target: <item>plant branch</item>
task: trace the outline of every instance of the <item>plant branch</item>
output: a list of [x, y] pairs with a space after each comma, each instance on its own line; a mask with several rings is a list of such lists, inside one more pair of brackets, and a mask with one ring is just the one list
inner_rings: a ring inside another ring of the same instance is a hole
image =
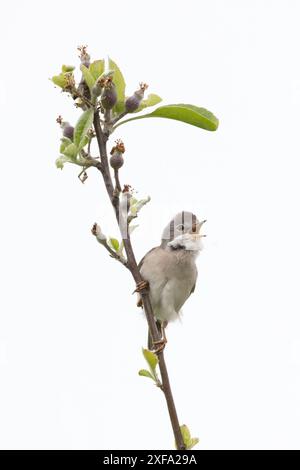
[[121, 119], [126, 115], [128, 114], [127, 111], [124, 111], [121, 113], [113, 119], [112, 118], [111, 125], [114, 125]]
[[[124, 215], [119, 209], [119, 198], [114, 198], [114, 190], [109, 167], [108, 162], [106, 144], [108, 138], [103, 131], [100, 123], [99, 112], [95, 110], [94, 121], [94, 125], [101, 158], [101, 162], [102, 166], [101, 171], [108, 195], [113, 206], [122, 237], [127, 257], [127, 267], [130, 271], [136, 284], [141, 283], [143, 279], [139, 271], [138, 267], [132, 246], [129, 233], [124, 234], [124, 223], [128, 229], [128, 221], [124, 219]], [[164, 393], [176, 443], [177, 449], [184, 450], [185, 446], [181, 432], [178, 418], [169, 380], [168, 373], [164, 357], [163, 351], [157, 353], [159, 360], [159, 365], [162, 381], [162, 389]], [[145, 288], [140, 291], [142, 299], [145, 313], [149, 328], [153, 341], [159, 341], [161, 338], [156, 323], [151, 304], [148, 290]]]
[[114, 174], [116, 185], [116, 189], [119, 191], [117, 192], [121, 192], [121, 186], [119, 178], [118, 169], [114, 169]]
[[96, 238], [99, 243], [104, 246], [105, 249], [109, 252], [110, 256], [118, 261], [122, 264], [127, 268], [128, 268], [128, 264], [126, 259], [121, 255], [115, 252], [108, 244], [106, 240], [106, 238], [100, 238], [98, 234], [98, 230], [99, 226], [95, 223], [92, 228], [91, 231], [92, 233]]

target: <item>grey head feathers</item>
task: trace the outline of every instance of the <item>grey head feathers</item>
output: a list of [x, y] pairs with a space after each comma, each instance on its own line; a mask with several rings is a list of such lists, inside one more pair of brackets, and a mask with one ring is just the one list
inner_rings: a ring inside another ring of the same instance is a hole
[[163, 232], [161, 242], [161, 247], [165, 248], [168, 242], [174, 240], [177, 236], [194, 231], [197, 231], [197, 226], [199, 222], [196, 216], [191, 212], [185, 211], [181, 211], [173, 217], [173, 219], [168, 223]]

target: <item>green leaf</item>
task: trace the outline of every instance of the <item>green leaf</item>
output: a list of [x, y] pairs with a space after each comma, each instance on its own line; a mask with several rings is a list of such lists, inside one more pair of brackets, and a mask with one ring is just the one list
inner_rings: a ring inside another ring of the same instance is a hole
[[181, 425], [180, 428], [184, 444], [185, 444], [186, 449], [192, 449], [197, 443], [198, 445], [199, 439], [197, 438], [192, 438], [188, 427], [185, 425]]
[[64, 73], [61, 73], [61, 74], [54, 76], [51, 79], [53, 83], [63, 89], [64, 89], [67, 83], [67, 81], [66, 77]]
[[72, 140], [70, 138], [66, 137], [62, 137], [61, 139], [60, 152], [63, 153], [67, 146], [70, 146], [68, 145], [72, 144]]
[[119, 113], [123, 111], [124, 110], [125, 96], [125, 88], [126, 86], [124, 78], [122, 73], [118, 66], [113, 60], [109, 58], [108, 61], [108, 67], [109, 69], [114, 71], [113, 79], [116, 89], [118, 101], [114, 108], [113, 108], [115, 112]]
[[193, 447], [199, 443], [199, 438], [191, 438], [188, 445], [185, 447], [189, 450], [193, 448]]
[[117, 252], [119, 249], [119, 241], [117, 239], [113, 238], [109, 238], [108, 242], [110, 246], [111, 246], [113, 250]]
[[86, 136], [88, 131], [91, 127], [93, 122], [94, 113], [94, 109], [89, 109], [85, 111], [84, 111], [77, 122], [74, 131], [74, 138], [73, 136], [74, 143], [78, 148], [82, 148], [82, 141]]
[[130, 200], [130, 206], [132, 206], [138, 202], [138, 199], [134, 198], [136, 197], [131, 197]]
[[139, 107], [135, 112], [135, 113], [139, 112], [148, 107], [154, 106], [163, 100], [162, 99], [162, 98], [155, 94], [149, 94], [147, 98], [143, 100], [142, 101]]
[[125, 110], [125, 101], [117, 101], [116, 105], [113, 108], [113, 112], [114, 110], [115, 114], [119, 114], [124, 112]]
[[86, 135], [81, 139], [78, 149], [79, 152], [82, 149], [88, 144], [89, 140], [90, 140], [88, 135]]
[[95, 80], [96, 81], [104, 71], [104, 60], [96, 60], [90, 64], [89, 70], [91, 74]]
[[149, 350], [143, 348], [143, 353], [144, 357], [148, 364], [153, 375], [156, 376], [156, 367], [158, 363], [158, 358], [156, 354]]
[[184, 443], [186, 444], [190, 441], [191, 437], [189, 429], [187, 425], [182, 425], [181, 427], [180, 425], [181, 432], [183, 439]]
[[151, 200], [150, 196], [147, 196], [149, 197], [140, 200], [136, 200], [136, 198], [134, 203], [131, 202], [130, 205], [130, 214], [134, 217], [136, 217], [138, 212], [142, 209], [142, 207], [146, 204]]
[[63, 169], [65, 163], [68, 162], [73, 163], [71, 159], [68, 157], [63, 155], [61, 156], [60, 157], [56, 159], [55, 163], [57, 168], [62, 169]]
[[90, 71], [85, 65], [81, 64], [80, 68], [82, 72], [84, 79], [90, 90], [91, 91], [94, 85], [95, 81], [95, 79]]
[[146, 369], [142, 369], [137, 373], [141, 376], [147, 377], [155, 381], [155, 377], [147, 370]]
[[171, 105], [162, 106], [156, 109], [151, 113], [127, 119], [119, 122], [114, 128], [116, 128], [121, 125], [127, 122], [135, 120], [153, 117], [159, 117], [163, 118], [172, 119], [184, 122], [197, 127], [211, 131], [215, 131], [218, 127], [218, 119], [209, 111], [203, 108], [188, 104], [175, 104]]
[[71, 72], [74, 71], [75, 67], [75, 66], [66, 65], [62, 65], [62, 71], [63, 73], [67, 72]]
[[62, 153], [66, 156], [72, 158], [70, 159], [74, 159], [77, 155], [78, 153], [78, 149], [77, 146], [73, 143], [72, 143], [67, 146], [66, 147]]
[[137, 214], [137, 209], [136, 205], [134, 205], [131, 207], [130, 208], [131, 215], [135, 217]]

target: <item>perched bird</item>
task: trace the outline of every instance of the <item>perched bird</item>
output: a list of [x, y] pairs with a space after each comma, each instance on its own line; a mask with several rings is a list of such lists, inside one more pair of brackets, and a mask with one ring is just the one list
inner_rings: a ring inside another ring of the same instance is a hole
[[[150, 299], [154, 315], [156, 319], [158, 328], [162, 335], [161, 341], [153, 343], [149, 333], [148, 348], [153, 349], [157, 346], [156, 352], [161, 351], [166, 344], [165, 328], [169, 322], [179, 318], [181, 308], [192, 293], [194, 292], [197, 278], [197, 269], [195, 261], [199, 251], [203, 248], [202, 239], [205, 235], [200, 234], [201, 227], [205, 221], [199, 222], [196, 216], [190, 212], [182, 211], [175, 216], [168, 224], [165, 228], [163, 232], [160, 246], [154, 248], [147, 253], [139, 263], [140, 272], [144, 280], [149, 283], [149, 287]], [[138, 293], [138, 306], [142, 306], [142, 299]]]

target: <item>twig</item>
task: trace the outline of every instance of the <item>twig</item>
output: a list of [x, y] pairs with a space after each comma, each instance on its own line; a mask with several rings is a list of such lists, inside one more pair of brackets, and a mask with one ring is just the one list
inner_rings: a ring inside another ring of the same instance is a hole
[[121, 186], [119, 178], [118, 169], [114, 169], [114, 175], [116, 184], [116, 188], [118, 192], [121, 192], [122, 188], [121, 190]]
[[104, 111], [104, 125], [103, 129], [104, 133], [107, 137], [109, 136], [112, 125], [111, 124], [111, 110], [108, 110], [108, 109]]
[[113, 119], [111, 121], [111, 125], [113, 126], [115, 124], [127, 114], [128, 114], [127, 111], [125, 111], [121, 113]]
[[121, 255], [120, 255], [113, 250], [111, 248], [108, 244], [105, 238], [99, 238], [97, 232], [97, 223], [95, 223], [92, 228], [91, 231], [92, 233], [96, 238], [99, 243], [104, 246], [105, 249], [109, 252], [110, 256], [118, 261], [122, 264], [127, 268], [128, 268], [128, 264], [126, 259]]
[[[94, 116], [94, 125], [101, 158], [102, 167], [101, 171], [108, 195], [113, 206], [119, 227], [122, 233], [122, 226], [124, 226], [123, 214], [119, 209], [119, 198], [114, 198], [114, 190], [108, 163], [106, 144], [108, 137], [103, 133], [100, 122], [99, 113], [96, 109]], [[179, 422], [175, 405], [170, 385], [167, 369], [164, 357], [163, 351], [157, 353], [159, 360], [159, 365], [162, 381], [162, 387], [165, 397], [176, 443], [177, 449], [184, 450], [185, 446], [181, 432]], [[149, 328], [153, 341], [159, 341], [161, 338], [156, 323], [151, 304], [148, 290], [145, 287], [140, 293], [143, 303], [145, 313]], [[127, 232], [127, 236], [122, 236], [127, 259], [127, 267], [130, 271], [136, 284], [141, 283], [143, 279], [139, 271], [133, 250], [129, 233]], [[126, 219], [126, 224], [129, 222]]]
[[81, 100], [85, 102], [85, 104], [89, 106], [90, 107], [94, 107], [94, 104], [87, 98], [77, 89], [73, 89], [69, 92], [73, 95], [71, 96], [76, 96], [76, 98], [80, 98]]

